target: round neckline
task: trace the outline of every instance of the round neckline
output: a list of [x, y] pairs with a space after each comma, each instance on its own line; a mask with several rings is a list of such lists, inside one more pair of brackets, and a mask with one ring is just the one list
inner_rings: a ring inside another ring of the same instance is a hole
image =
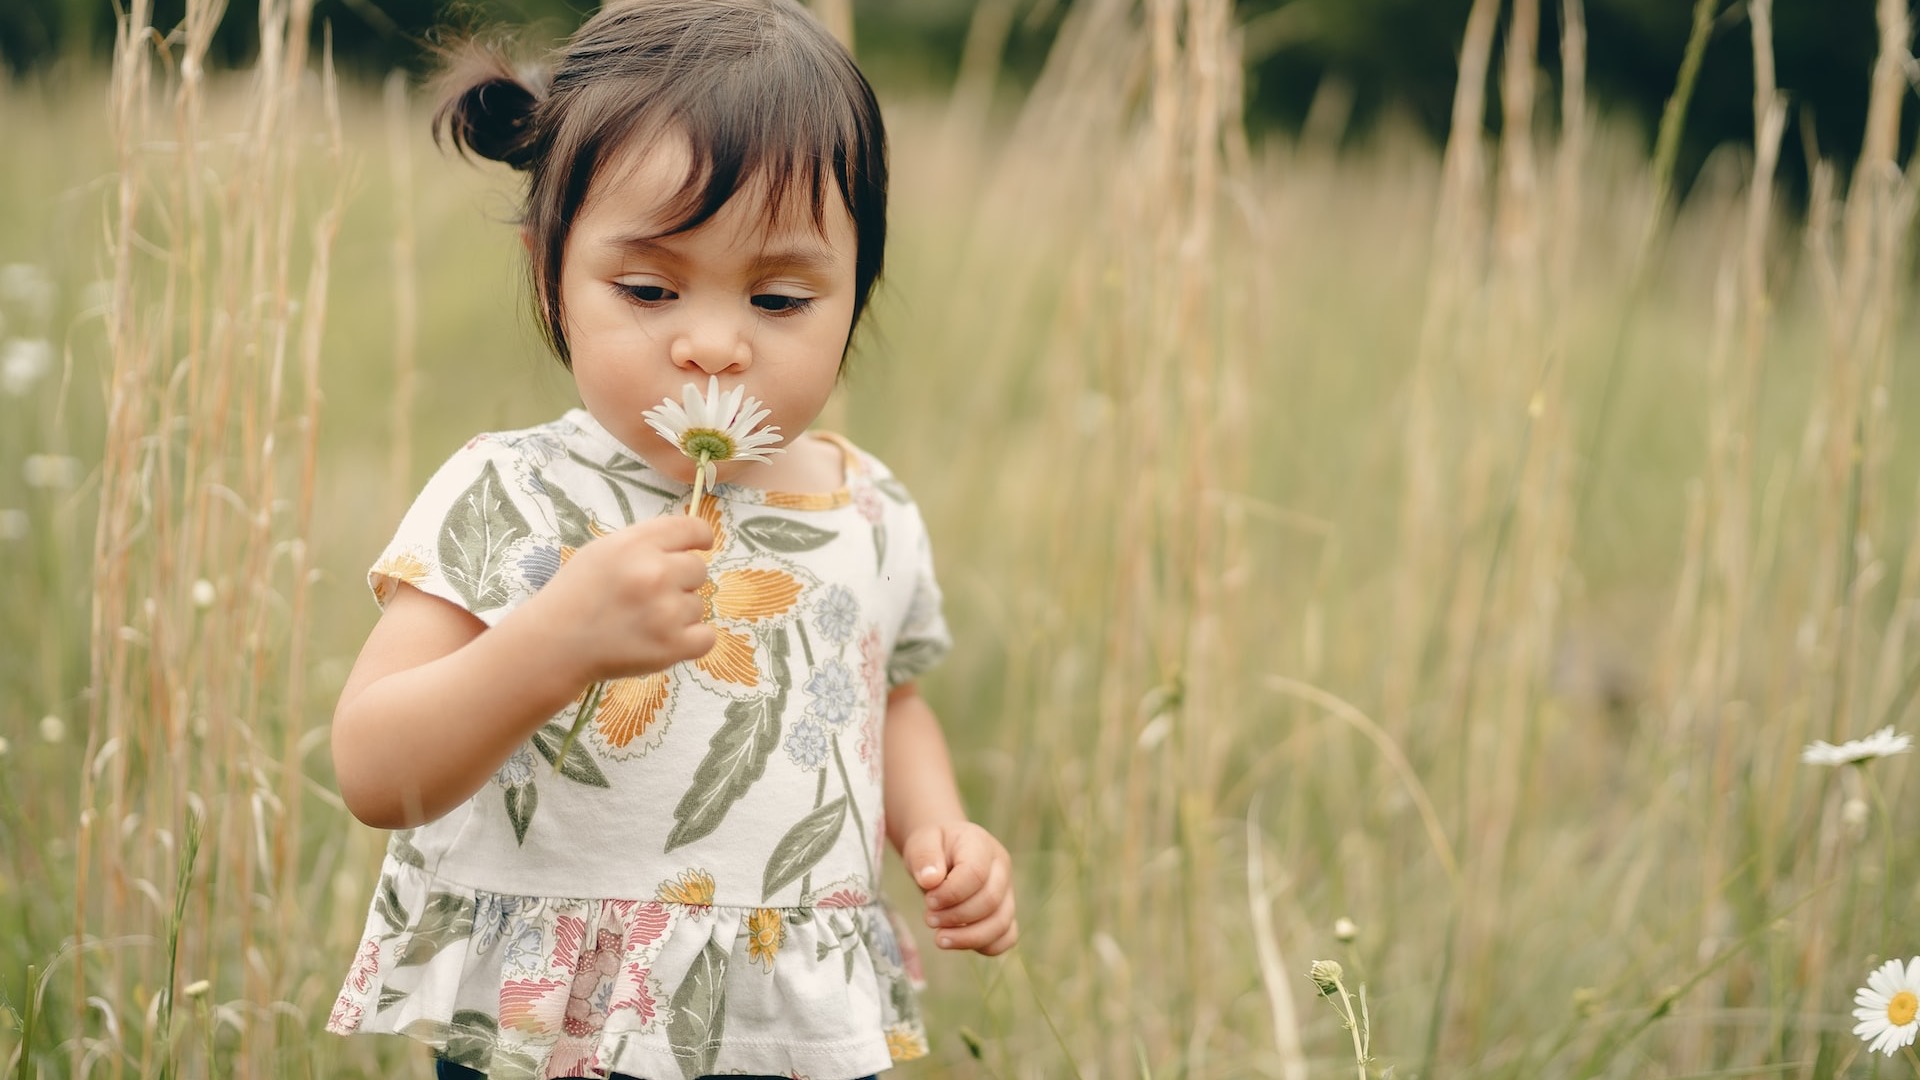
[[[762, 488], [729, 481], [717, 483], [707, 492], [718, 498], [739, 502], [758, 503], [785, 509], [804, 510], [830, 510], [851, 504], [855, 477], [866, 475], [864, 464], [851, 441], [837, 432], [814, 430], [809, 433], [832, 444], [841, 454], [841, 482], [830, 491], [796, 492]], [[575, 406], [563, 416], [592, 438], [640, 466], [649, 484], [683, 496], [691, 493], [692, 485], [662, 473], [606, 428], [583, 407]]]

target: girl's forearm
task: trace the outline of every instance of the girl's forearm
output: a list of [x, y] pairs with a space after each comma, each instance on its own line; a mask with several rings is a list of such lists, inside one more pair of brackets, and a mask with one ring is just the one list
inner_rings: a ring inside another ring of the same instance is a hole
[[579, 693], [581, 685], [541, 633], [536, 621], [514, 616], [437, 658], [381, 677], [342, 700], [335, 714], [333, 743], [338, 786], [350, 810], [363, 822], [381, 828], [404, 828], [434, 820], [459, 805], [481, 787], [516, 748]]
[[960, 823], [968, 820], [955, 780], [948, 747], [936, 715], [910, 684], [895, 689], [889, 697], [884, 730], [885, 804], [888, 839], [897, 852], [908, 836], [923, 826]]

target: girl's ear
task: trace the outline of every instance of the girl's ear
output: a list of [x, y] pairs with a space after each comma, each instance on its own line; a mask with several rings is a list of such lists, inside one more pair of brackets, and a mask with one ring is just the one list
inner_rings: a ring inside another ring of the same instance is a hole
[[533, 253], [534, 238], [530, 229], [523, 226], [519, 231], [519, 235], [523, 245], [529, 255]]

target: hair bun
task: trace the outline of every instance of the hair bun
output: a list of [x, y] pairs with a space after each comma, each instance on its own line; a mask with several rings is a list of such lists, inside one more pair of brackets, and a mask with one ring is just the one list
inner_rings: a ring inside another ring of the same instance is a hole
[[439, 141], [444, 131], [461, 150], [525, 171], [532, 166], [534, 145], [533, 116], [541, 98], [544, 80], [514, 72], [498, 54], [471, 57], [470, 62], [451, 71], [433, 122], [435, 141]]

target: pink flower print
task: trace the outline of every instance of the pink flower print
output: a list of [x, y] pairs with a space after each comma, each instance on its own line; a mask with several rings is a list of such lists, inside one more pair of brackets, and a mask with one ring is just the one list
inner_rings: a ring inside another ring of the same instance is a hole
[[884, 712], [887, 689], [885, 675], [886, 661], [878, 631], [870, 628], [861, 640], [861, 671], [871, 710]]
[[501, 1027], [536, 1033], [557, 1034], [557, 1020], [563, 1010], [559, 997], [568, 984], [560, 979], [505, 980], [501, 985], [498, 1014]]
[[359, 996], [365, 996], [370, 992], [378, 972], [380, 951], [378, 942], [371, 938], [364, 941], [361, 949], [356, 958], [348, 976], [347, 983]]
[[578, 1038], [598, 1033], [604, 1025], [612, 984], [619, 973], [622, 937], [608, 928], [597, 932], [594, 948], [580, 954], [564, 1015], [563, 1030], [566, 1035]]
[[608, 908], [624, 929], [624, 952], [630, 954], [640, 951], [660, 940], [672, 922], [672, 915], [660, 901], [619, 900], [610, 902]]
[[855, 486], [851, 494], [853, 503], [865, 519], [876, 525], [880, 524], [884, 517], [884, 506], [878, 493], [872, 485], [863, 483]]
[[363, 1008], [349, 999], [344, 992], [336, 1000], [327, 1025], [327, 1031], [337, 1034], [350, 1034], [358, 1029], [364, 1016]]
[[632, 1011], [638, 1018], [643, 1029], [651, 1026], [658, 1012], [658, 1002], [651, 985], [651, 971], [635, 961], [627, 964], [619, 987], [614, 1000], [608, 1011], [609, 1015], [623, 1011]]
[[548, 958], [549, 967], [557, 971], [571, 971], [577, 963], [586, 936], [586, 921], [578, 916], [562, 915], [554, 920], [554, 943]]

